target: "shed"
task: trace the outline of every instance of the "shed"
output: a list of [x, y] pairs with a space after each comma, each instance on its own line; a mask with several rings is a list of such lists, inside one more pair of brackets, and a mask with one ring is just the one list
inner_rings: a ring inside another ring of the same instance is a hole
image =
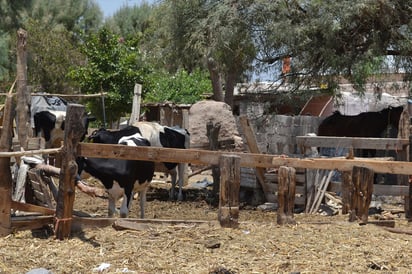
[[143, 116], [141, 120], [152, 121], [156, 121], [163, 125], [171, 126], [175, 126], [177, 125], [183, 128], [184, 127], [184, 112], [188, 113], [191, 106], [190, 104], [176, 104], [167, 102], [165, 103], [150, 103], [142, 104]]

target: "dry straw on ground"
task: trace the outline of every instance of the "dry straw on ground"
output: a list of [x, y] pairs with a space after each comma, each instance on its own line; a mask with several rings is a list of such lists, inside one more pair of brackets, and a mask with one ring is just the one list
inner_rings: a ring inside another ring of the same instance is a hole
[[[44, 231], [33, 233], [29, 231], [18, 232], [0, 239], [0, 273], [25, 273], [29, 270], [42, 267], [50, 270], [54, 273], [99, 273], [98, 268], [101, 267], [101, 273], [276, 273], [289, 272], [312, 273], [362, 273], [380, 270], [387, 272], [407, 273], [412, 267], [412, 235], [395, 234], [373, 225], [360, 226], [356, 223], [349, 223], [346, 216], [339, 215], [333, 217], [299, 214], [295, 215], [297, 222], [296, 226], [277, 226], [275, 212], [263, 212], [256, 210], [240, 210], [240, 226], [236, 229], [223, 229], [217, 223], [217, 209], [209, 206], [205, 201], [176, 202], [158, 201], [148, 201], [147, 218], [168, 219], [204, 220], [211, 221], [201, 224], [146, 224], [139, 230], [116, 230], [112, 227], [88, 229], [73, 234], [72, 238], [64, 241], [55, 240], [53, 236]], [[105, 216], [107, 212], [107, 200], [99, 198], [91, 198], [82, 193], [77, 193], [74, 208], [98, 216]], [[396, 219], [396, 227], [411, 230], [411, 225], [402, 217]], [[131, 217], [135, 217], [138, 211], [136, 201], [133, 210]]]

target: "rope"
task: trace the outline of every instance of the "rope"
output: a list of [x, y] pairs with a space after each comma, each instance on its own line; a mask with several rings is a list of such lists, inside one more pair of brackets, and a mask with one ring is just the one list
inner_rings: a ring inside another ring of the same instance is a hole
[[64, 218], [60, 219], [56, 217], [55, 218], [55, 232], [58, 231], [60, 221], [61, 222], [71, 221], [72, 220], [71, 216], [70, 218]]

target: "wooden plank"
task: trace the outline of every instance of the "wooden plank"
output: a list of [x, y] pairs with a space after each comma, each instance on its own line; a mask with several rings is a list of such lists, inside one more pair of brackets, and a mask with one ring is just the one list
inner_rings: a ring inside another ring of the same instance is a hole
[[[273, 184], [268, 184], [268, 188], [270, 193], [276, 193], [278, 191], [278, 187], [279, 188], [277, 183], [271, 183]], [[305, 186], [296, 186], [296, 194], [299, 194], [304, 195], [305, 193]]]
[[54, 216], [26, 216], [22, 217], [12, 217], [11, 226], [13, 231], [20, 231], [25, 230], [38, 229], [43, 227], [46, 225], [52, 225], [54, 221]]
[[363, 167], [368, 168], [376, 172], [381, 173], [402, 174], [407, 175], [412, 174], [412, 162], [394, 161], [370, 160], [366, 158], [343, 159], [329, 158], [306, 158], [302, 159], [292, 158], [274, 157], [272, 163], [275, 166], [279, 166], [284, 165], [294, 167], [302, 167], [307, 168], [322, 169], [346, 171], [350, 171], [355, 166]]
[[82, 217], [73, 216], [73, 220], [72, 225], [80, 229], [100, 227], [105, 227], [113, 225], [115, 222], [120, 221], [132, 223], [155, 224], [165, 224], [169, 225], [186, 224], [194, 224], [215, 223], [210, 221], [198, 220], [189, 220], [167, 219], [146, 219], [126, 218], [119, 220], [118, 218]]
[[11, 203], [11, 207], [16, 210], [24, 211], [29, 212], [36, 212], [48, 215], [53, 215], [55, 214], [55, 210], [48, 208], [31, 204], [16, 202], [17, 201], [12, 201]]
[[[380, 196], [405, 196], [408, 192], [409, 194], [409, 186], [399, 185], [386, 185], [374, 184], [373, 194]], [[341, 183], [339, 182], [331, 182], [331, 183], [328, 190], [332, 192], [341, 192]]]
[[[295, 195], [295, 205], [304, 206], [306, 202], [306, 200], [304, 196]], [[277, 203], [278, 201], [278, 199], [277, 194], [273, 193], [269, 193], [268, 198], [269, 198], [267, 202], [272, 203]]]
[[[286, 166], [297, 168], [327, 169], [331, 170], [335, 169], [343, 171], [351, 171], [354, 165], [369, 168], [380, 173], [403, 174], [408, 175], [412, 174], [412, 162], [394, 161], [371, 160], [367, 158], [357, 158], [351, 159], [337, 158], [292, 158], [282, 157], [275, 155], [231, 152], [230, 155], [237, 155], [241, 157], [240, 165], [243, 167], [262, 167], [267, 168], [271, 167]], [[158, 162], [175, 162], [179, 163], [183, 162], [198, 165], [218, 165], [221, 154], [228, 154], [227, 152], [211, 151], [188, 149], [177, 149], [154, 147], [133, 147], [120, 145], [80, 143], [77, 148], [78, 155], [87, 157], [102, 158], [128, 159], [135, 160], [146, 160]]]
[[389, 138], [377, 138], [345, 137], [314, 136], [296, 136], [297, 145], [307, 147], [334, 147], [353, 148], [387, 150], [402, 150], [404, 146], [409, 145], [409, 139]]
[[[266, 173], [265, 176], [265, 180], [269, 182], [278, 182], [278, 179], [279, 177], [277, 173]], [[296, 176], [296, 183], [300, 183], [304, 184], [306, 180], [306, 175], [303, 173], [297, 173]]]

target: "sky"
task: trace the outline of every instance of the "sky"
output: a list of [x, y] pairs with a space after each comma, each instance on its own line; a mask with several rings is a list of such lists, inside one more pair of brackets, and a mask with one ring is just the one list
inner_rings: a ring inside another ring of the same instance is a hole
[[105, 18], [112, 15], [118, 10], [122, 7], [126, 6], [130, 6], [139, 5], [144, 2], [148, 3], [152, 3], [154, 1], [152, 0], [96, 0], [96, 1], [100, 7], [103, 12]]

